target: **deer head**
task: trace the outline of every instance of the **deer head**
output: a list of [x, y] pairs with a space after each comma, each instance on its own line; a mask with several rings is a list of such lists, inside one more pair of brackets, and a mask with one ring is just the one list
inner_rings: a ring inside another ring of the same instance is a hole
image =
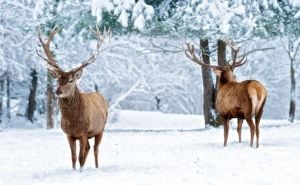
[[49, 72], [52, 76], [52, 77], [56, 79], [58, 83], [58, 86], [55, 92], [57, 96], [63, 98], [71, 96], [75, 92], [76, 88], [76, 80], [80, 78], [82, 73], [83, 68], [84, 68], [95, 61], [100, 52], [100, 49], [103, 43], [107, 40], [108, 40], [111, 35], [111, 33], [110, 29], [106, 30], [104, 29], [103, 33], [100, 32], [97, 26], [96, 25], [97, 30], [93, 32], [96, 34], [97, 40], [97, 44], [96, 49], [86, 61], [82, 62], [79, 66], [72, 69], [66, 72], [61, 69], [54, 58], [52, 53], [50, 49], [50, 44], [54, 37], [54, 36], [61, 28], [57, 26], [55, 26], [51, 31], [46, 41], [43, 41], [40, 31], [39, 30], [38, 37], [44, 51], [46, 57], [40, 54], [38, 50], [37, 49], [37, 54], [46, 61], [47, 61], [47, 67]]
[[224, 84], [228, 82], [236, 82], [236, 77], [233, 72], [235, 68], [241, 66], [245, 64], [247, 60], [245, 55], [238, 57], [238, 53], [240, 49], [240, 47], [236, 48], [234, 46], [230, 45], [229, 46], [232, 50], [232, 62], [230, 63], [226, 63], [226, 65], [224, 66], [220, 66], [207, 64], [203, 62], [201, 55], [197, 56], [195, 52], [195, 49], [193, 44], [187, 43], [185, 46], [185, 53], [188, 58], [195, 63], [205, 67], [212, 68], [214, 72], [219, 78], [219, 84]]

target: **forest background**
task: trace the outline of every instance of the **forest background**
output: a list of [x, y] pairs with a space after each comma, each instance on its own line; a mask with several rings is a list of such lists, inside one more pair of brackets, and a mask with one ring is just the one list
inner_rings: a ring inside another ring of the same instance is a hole
[[206, 106], [207, 94], [205, 93], [207, 78], [211, 78], [210, 87], [215, 90], [215, 79], [214, 75], [188, 60], [184, 53], [183, 45], [187, 42], [192, 42], [198, 45], [200, 41], [207, 41], [209, 52], [210, 63], [215, 64], [230, 61], [231, 53], [229, 48], [224, 47], [226, 43], [232, 42], [241, 47], [241, 53], [248, 54], [248, 63], [235, 71], [239, 81], [247, 79], [255, 79], [263, 83], [268, 88], [268, 98], [265, 108], [264, 118], [277, 119], [287, 119], [291, 122], [300, 118], [300, 93], [299, 77], [300, 55], [300, 2], [296, 0], [240, 0], [236, 1], [200, 0], [106, 0], [99, 1], [91, 0], [13, 0], [7, 1], [1, 0], [0, 6], [0, 127], [10, 127], [20, 122], [38, 127], [52, 128], [59, 125], [59, 113], [54, 94], [55, 82], [47, 72], [46, 64], [36, 53], [36, 49], [40, 49], [37, 39], [38, 30], [42, 31], [46, 36], [56, 24], [62, 27], [51, 45], [56, 58], [63, 69], [68, 70], [86, 59], [94, 49], [96, 42], [92, 31], [97, 24], [101, 29], [110, 27], [113, 32], [111, 39], [102, 50], [96, 62], [84, 70], [83, 75], [79, 83], [80, 89], [85, 92], [98, 91], [105, 96], [110, 105], [110, 122], [115, 122], [119, 116], [119, 110], [125, 109], [147, 111], [158, 111], [166, 113], [187, 114], [205, 114], [205, 124], [217, 126], [217, 117], [212, 107]]

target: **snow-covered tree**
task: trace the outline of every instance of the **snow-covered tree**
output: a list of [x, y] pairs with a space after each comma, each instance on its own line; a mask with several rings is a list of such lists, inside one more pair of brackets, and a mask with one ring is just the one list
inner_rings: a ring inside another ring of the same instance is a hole
[[[122, 25], [122, 27], [131, 29], [133, 28], [142, 31], [144, 30], [146, 22], [151, 20], [154, 15], [154, 11], [153, 7], [147, 4], [146, 4], [144, 0], [140, 0], [136, 2], [135, 0], [103, 0], [101, 1], [97, 0], [92, 0], [91, 3], [92, 15], [97, 17], [97, 22], [104, 22], [108, 21], [104, 19], [105, 15], [107, 14], [113, 18], [112, 21], [117, 22]], [[117, 23], [109, 22], [109, 27]]]
[[[8, 114], [25, 116], [26, 109], [32, 106], [31, 97], [34, 78], [30, 75], [33, 69], [38, 72], [38, 82], [36, 100], [36, 106], [37, 110], [33, 118], [35, 125], [41, 118], [40, 114], [44, 115], [47, 106], [45, 93], [47, 88], [47, 74], [45, 62], [38, 58], [35, 50], [37, 46], [37, 33], [39, 29], [45, 38], [55, 25], [63, 26], [61, 30], [54, 39], [51, 48], [60, 66], [66, 71], [87, 58], [95, 47], [95, 39], [91, 30], [95, 28], [96, 23], [102, 28], [110, 26], [113, 30], [113, 36], [110, 43], [103, 49], [99, 58], [83, 75], [79, 85], [84, 91], [93, 91], [97, 90], [104, 94], [116, 115], [119, 109], [156, 110], [165, 112], [203, 114], [202, 103], [202, 80], [200, 67], [190, 63], [183, 53], [182, 45], [186, 41], [193, 41], [199, 46], [199, 38], [209, 41], [210, 59], [213, 65], [221, 58], [225, 61], [229, 59], [230, 53], [223, 51], [228, 57], [219, 57], [219, 41], [232, 39], [238, 42], [253, 39], [245, 44], [245, 53], [260, 46], [275, 47], [276, 57], [271, 62], [273, 51], [260, 52], [250, 55], [248, 64], [237, 71], [237, 76], [243, 79], [253, 78], [261, 80], [266, 84], [270, 92], [265, 112], [268, 117], [285, 118], [279, 113], [280, 109], [288, 109], [287, 105], [289, 101], [285, 98], [278, 98], [290, 93], [285, 90], [279, 91], [276, 87], [277, 83], [286, 86], [288, 77], [285, 73], [290, 70], [285, 67], [280, 68], [276, 64], [284, 65], [281, 60], [288, 60], [289, 56], [281, 54], [289, 50], [290, 56], [294, 57], [294, 65], [296, 70], [299, 52], [295, 52], [297, 47], [299, 14], [298, 1], [293, 0], [289, 1], [255, 1], [245, 0], [241, 1], [191, 0], [141, 0], [137, 1], [113, 0], [94, 1], [86, 0], [42, 0], [36, 1], [28, 0], [22, 1], [13, 0], [0, 2], [0, 12], [1, 16], [0, 33], [1, 40], [0, 45], [0, 112], [3, 116]], [[285, 47], [279, 46], [279, 35]], [[268, 74], [274, 75], [266, 75], [265, 68], [269, 68]], [[272, 41], [259, 39], [272, 38]], [[7, 109], [6, 104], [10, 105], [11, 109]], [[295, 80], [298, 72], [295, 70]], [[12, 97], [7, 99], [7, 93]], [[288, 13], [287, 20], [284, 12]]]
[[[33, 52], [34, 52], [34, 47], [32, 47], [34, 39], [33, 38], [33, 33], [31, 29], [34, 25], [34, 22], [29, 19], [33, 16], [32, 9], [35, 5], [35, 2], [30, 0], [19, 2], [21, 1], [16, 1], [1, 1], [1, 22], [0, 26], [1, 34], [0, 50], [1, 66], [1, 73], [5, 75], [6, 83], [7, 105], [6, 109], [9, 117], [11, 111], [10, 107], [11, 103], [10, 102], [11, 97], [14, 98], [18, 97], [21, 104], [26, 104], [27, 101], [30, 84], [28, 80], [30, 70], [33, 68], [39, 69], [39, 65], [35, 65], [34, 61], [35, 59]], [[25, 109], [21, 110], [20, 114], [25, 114]], [[3, 92], [3, 88], [1, 91]]]
[[299, 61], [299, 56], [298, 58], [300, 47], [300, 3], [296, 3], [299, 1], [289, 0], [291, 1], [286, 0], [284, 1], [274, 1], [266, 2], [260, 6], [261, 16], [258, 20], [257, 28], [256, 33], [264, 36], [269, 38], [276, 37], [280, 37], [283, 48], [287, 55], [290, 63], [290, 85], [291, 83], [290, 92], [290, 100], [289, 117], [289, 121], [293, 122], [294, 121], [296, 105], [296, 66]]

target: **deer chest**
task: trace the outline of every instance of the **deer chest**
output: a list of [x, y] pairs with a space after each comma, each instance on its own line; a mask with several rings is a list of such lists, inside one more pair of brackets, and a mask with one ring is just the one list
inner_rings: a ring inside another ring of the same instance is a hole
[[85, 133], [88, 131], [88, 127], [89, 127], [88, 123], [85, 118], [84, 115], [78, 116], [79, 115], [75, 116], [75, 114], [73, 117], [69, 118], [69, 119], [62, 116], [61, 121], [61, 127], [62, 129], [67, 135], [72, 136], [79, 136], [83, 134], [81, 133]]

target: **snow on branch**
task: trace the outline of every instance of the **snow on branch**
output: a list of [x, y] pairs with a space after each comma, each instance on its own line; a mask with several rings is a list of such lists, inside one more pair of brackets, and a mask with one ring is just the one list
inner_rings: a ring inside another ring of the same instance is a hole
[[139, 79], [133, 86], [120, 96], [116, 99], [112, 105], [110, 105], [109, 110], [110, 111], [114, 109], [118, 104], [119, 106], [119, 103], [131, 94], [141, 83], [141, 79]]
[[154, 15], [154, 8], [150, 5], [146, 4], [144, 0], [140, 0], [136, 3], [135, 4], [135, 0], [100, 0], [102, 1], [96, 0], [92, 0], [91, 5], [92, 15], [97, 17], [97, 22], [100, 22], [102, 19], [102, 14], [104, 11], [111, 12], [118, 17], [117, 21], [124, 27], [128, 27], [128, 23], [130, 18], [132, 18], [134, 23], [133, 27], [141, 31], [144, 29], [147, 20], [151, 20]]

